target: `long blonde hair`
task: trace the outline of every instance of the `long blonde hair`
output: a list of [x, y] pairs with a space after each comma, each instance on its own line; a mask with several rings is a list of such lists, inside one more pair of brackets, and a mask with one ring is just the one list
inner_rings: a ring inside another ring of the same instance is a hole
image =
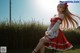
[[64, 16], [61, 26], [61, 28], [65, 29], [70, 28], [74, 28], [78, 26], [78, 24], [77, 20], [80, 20], [80, 17], [71, 13], [68, 9], [68, 7], [64, 9], [66, 10], [63, 11]]

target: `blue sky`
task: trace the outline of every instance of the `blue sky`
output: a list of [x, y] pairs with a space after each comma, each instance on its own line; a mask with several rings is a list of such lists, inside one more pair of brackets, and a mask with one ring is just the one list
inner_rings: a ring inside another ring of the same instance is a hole
[[[27, 17], [29, 17], [33, 15], [28, 13], [31, 13], [30, 2], [30, 0], [12, 0], [12, 19], [15, 20], [19, 20], [19, 18], [22, 19], [20, 17], [26, 18], [25, 17], [28, 19]], [[2, 21], [7, 19], [8, 17], [9, 19], [9, 0], [0, 0], [0, 18]]]
[[[54, 0], [49, 1], [51, 0], [12, 0], [12, 20], [16, 22], [18, 22], [20, 20], [23, 22], [28, 22], [34, 20], [37, 22], [40, 22], [45, 24], [49, 24], [49, 22], [50, 18], [54, 16], [54, 14], [56, 14], [57, 13], [56, 8], [57, 5], [60, 0], [55, 1], [57, 0], [52, 1]], [[5, 21], [9, 21], [9, 0], [0, 0], [0, 20], [1, 22]], [[68, 8], [69, 8], [70, 11], [75, 14], [80, 16], [80, 9], [79, 11], [80, 7], [80, 3], [70, 3]]]

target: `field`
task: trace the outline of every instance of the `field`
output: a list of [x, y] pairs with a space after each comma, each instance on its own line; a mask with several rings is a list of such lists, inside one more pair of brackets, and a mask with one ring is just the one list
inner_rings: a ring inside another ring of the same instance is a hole
[[[31, 53], [32, 50], [30, 49], [31, 50], [27, 49], [25, 50], [9, 50], [8, 53]], [[60, 51], [55, 53], [59, 53], [80, 53], [80, 49], [72, 49], [74, 50], [70, 50], [62, 52], [61, 52]], [[48, 49], [46, 49], [45, 53], [53, 53], [53, 51]]]
[[[31, 53], [31, 52], [33, 49], [33, 47], [34, 49], [37, 44], [39, 40], [43, 35], [44, 37], [44, 32], [45, 32], [48, 26], [38, 23], [32, 22], [34, 23], [22, 23], [24, 24], [20, 23], [12, 23], [10, 26], [9, 23], [8, 23], [2, 22], [4, 23], [0, 23], [0, 46], [7, 46], [8, 50], [8, 53]], [[63, 52], [64, 53], [80, 53], [80, 28], [79, 27], [77, 28], [73, 29], [75, 30], [69, 29], [67, 30], [63, 30], [63, 32], [69, 41], [70, 42], [71, 42], [74, 47], [70, 50], [66, 51]], [[48, 49], [47, 48], [45, 53], [52, 53], [52, 50]], [[61, 53], [61, 52], [57, 52], [57, 53]]]

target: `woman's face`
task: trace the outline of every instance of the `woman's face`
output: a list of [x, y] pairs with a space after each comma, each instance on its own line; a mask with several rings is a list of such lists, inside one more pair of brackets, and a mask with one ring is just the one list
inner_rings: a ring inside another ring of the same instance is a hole
[[65, 9], [64, 5], [63, 4], [59, 4], [57, 7], [57, 11], [60, 13], [62, 13]]

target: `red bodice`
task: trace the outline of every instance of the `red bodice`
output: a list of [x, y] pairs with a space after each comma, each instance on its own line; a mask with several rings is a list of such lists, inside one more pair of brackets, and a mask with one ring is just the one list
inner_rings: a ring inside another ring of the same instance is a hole
[[56, 20], [60, 20], [62, 24], [62, 19], [58, 17], [54, 17], [56, 18], [51, 18], [50, 23], [51, 21], [50, 27], [51, 27], [58, 21]]

